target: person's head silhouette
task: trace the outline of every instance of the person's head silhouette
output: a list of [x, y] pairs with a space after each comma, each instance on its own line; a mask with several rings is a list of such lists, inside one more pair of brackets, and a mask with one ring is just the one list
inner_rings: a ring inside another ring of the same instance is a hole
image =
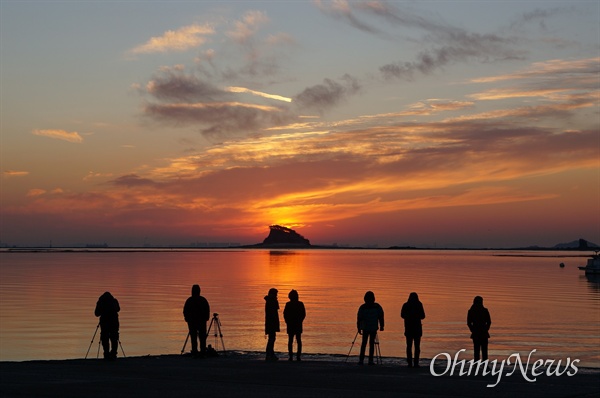
[[293, 289], [289, 292], [288, 297], [291, 301], [298, 301], [299, 299], [299, 295], [297, 291]]
[[192, 286], [192, 291], [191, 289], [192, 295], [193, 296], [200, 296], [201, 289], [199, 285], [197, 284], [196, 284]]
[[371, 291], [367, 291], [364, 296], [364, 302], [370, 304], [375, 303], [375, 296], [373, 292]]

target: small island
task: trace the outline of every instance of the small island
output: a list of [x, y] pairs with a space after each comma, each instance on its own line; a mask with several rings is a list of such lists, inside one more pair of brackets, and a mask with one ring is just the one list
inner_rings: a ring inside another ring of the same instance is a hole
[[254, 247], [281, 248], [302, 248], [311, 247], [310, 241], [292, 229], [278, 225], [269, 226], [270, 231], [268, 236], [262, 241], [264, 242], [251, 246]]

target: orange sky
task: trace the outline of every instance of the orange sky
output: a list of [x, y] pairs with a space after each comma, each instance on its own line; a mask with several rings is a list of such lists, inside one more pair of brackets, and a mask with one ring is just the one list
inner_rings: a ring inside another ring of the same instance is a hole
[[[168, 10], [157, 4], [141, 12], [140, 18], [156, 24], [129, 24], [130, 4], [79, 5], [68, 9], [56, 1], [37, 7], [20, 3], [2, 4], [1, 245], [76, 245], [105, 242], [112, 246], [167, 245], [214, 242], [258, 243], [266, 236], [271, 223], [292, 227], [316, 244], [447, 247], [477, 247], [548, 246], [581, 238], [600, 244], [600, 75], [598, 5], [576, 0], [551, 7], [495, 2], [486, 8], [453, 1], [433, 10], [430, 4], [409, 5], [393, 2], [312, 2], [286, 7], [271, 3], [177, 4]], [[312, 30], [298, 21], [304, 17], [316, 21]]]

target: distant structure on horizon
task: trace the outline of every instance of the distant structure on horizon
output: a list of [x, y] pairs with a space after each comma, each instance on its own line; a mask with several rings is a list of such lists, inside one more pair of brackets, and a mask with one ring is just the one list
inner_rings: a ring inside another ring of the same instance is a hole
[[269, 235], [263, 241], [262, 245], [269, 246], [311, 246], [310, 241], [299, 234], [295, 231], [289, 228], [277, 225], [271, 225]]
[[554, 246], [555, 249], [575, 249], [579, 250], [596, 249], [600, 248], [597, 244], [588, 241], [584, 239], [579, 239], [574, 241], [566, 243], [561, 243]]

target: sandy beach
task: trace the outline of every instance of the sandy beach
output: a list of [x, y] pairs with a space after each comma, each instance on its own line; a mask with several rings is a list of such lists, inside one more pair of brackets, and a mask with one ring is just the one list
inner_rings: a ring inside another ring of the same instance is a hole
[[266, 362], [258, 353], [228, 353], [219, 357], [198, 359], [183, 355], [148, 356], [120, 358], [114, 362], [100, 359], [81, 359], [46, 361], [0, 362], [0, 397], [172, 397], [176, 396], [255, 397], [362, 397], [370, 395], [381, 397], [480, 397], [484, 396], [503, 397], [597, 397], [600, 392], [600, 369], [581, 369], [573, 376], [538, 376], [536, 382], [527, 382], [519, 372], [503, 377], [496, 387], [485, 387], [496, 382], [495, 376], [432, 376], [427, 360], [419, 369], [411, 369], [402, 364], [399, 359], [386, 361], [376, 366], [358, 366], [355, 357], [350, 357], [346, 363], [345, 356], [308, 356], [301, 362], [288, 362], [285, 357], [277, 362]]

